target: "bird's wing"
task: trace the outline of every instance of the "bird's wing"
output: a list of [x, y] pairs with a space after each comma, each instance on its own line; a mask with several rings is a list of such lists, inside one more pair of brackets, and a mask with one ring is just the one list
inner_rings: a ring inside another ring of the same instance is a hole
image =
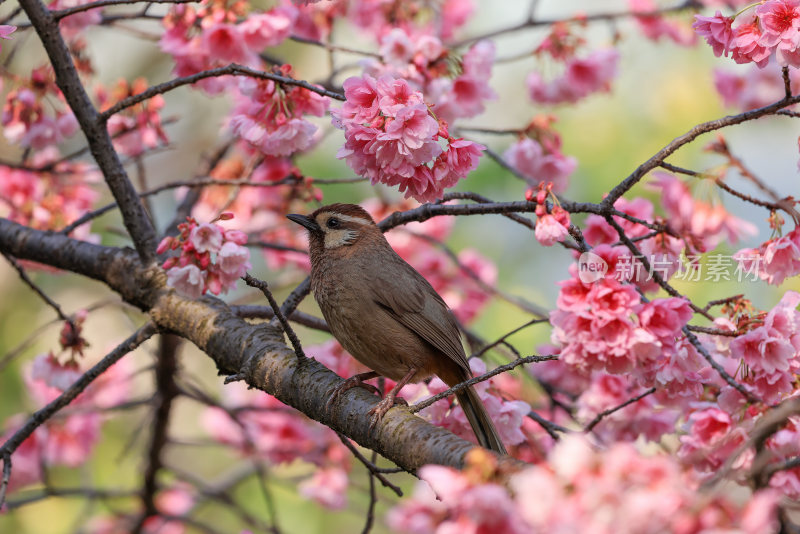
[[391, 263], [377, 273], [372, 272], [370, 277], [371, 293], [377, 303], [389, 311], [397, 320], [450, 358], [469, 374], [469, 366], [462, 346], [458, 325], [452, 313], [444, 301], [427, 280], [401, 258], [397, 256], [392, 259]]

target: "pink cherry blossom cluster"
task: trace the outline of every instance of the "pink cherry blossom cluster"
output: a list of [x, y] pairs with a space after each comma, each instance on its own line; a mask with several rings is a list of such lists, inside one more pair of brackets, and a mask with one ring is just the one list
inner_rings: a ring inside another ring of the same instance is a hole
[[686, 300], [677, 298], [658, 299], [644, 303], [633, 285], [621, 283], [610, 275], [588, 285], [576, 277], [560, 282], [561, 288], [557, 301], [557, 308], [551, 312], [550, 321], [553, 327], [552, 340], [561, 346], [561, 356], [565, 363], [575, 366], [587, 373], [596, 370], [603, 370], [613, 374], [651, 371], [663, 365], [677, 354], [681, 348], [677, 339], [682, 337], [681, 330], [693, 314]]
[[672, 457], [665, 455], [644, 456], [630, 444], [616, 444], [604, 450], [595, 450], [580, 436], [565, 436], [551, 452], [547, 464], [529, 467], [511, 477], [510, 489], [493, 480], [496, 462], [483, 451], [475, 450], [468, 453], [466, 470], [460, 471], [446, 467], [430, 465], [419, 469], [420, 479], [412, 496], [389, 512], [388, 523], [397, 532], [413, 534], [445, 534], [453, 532], [501, 532], [509, 534], [535, 532], [625, 532], [631, 534], [658, 532], [692, 533], [699, 532], [739, 532], [743, 534], [760, 534], [778, 528], [774, 513], [779, 501], [777, 492], [768, 489], [756, 492], [743, 504], [723, 492], [701, 492], [687, 482], [682, 470]]
[[[260, 248], [269, 268], [275, 271], [291, 265], [309, 272], [310, 268], [306, 233], [296, 231], [285, 224], [285, 214], [306, 210], [307, 202], [321, 202], [322, 192], [315, 187], [313, 178], [302, 175], [301, 171], [287, 158], [266, 157], [258, 153], [254, 153], [247, 143], [239, 142], [233, 148], [230, 155], [218, 163], [209, 175], [216, 180], [247, 180], [255, 184], [275, 184], [270, 186], [239, 186], [237, 195], [232, 199], [230, 186], [221, 185], [205, 187], [192, 211], [193, 217], [198, 220], [210, 220], [223, 210], [235, 214], [236, 228], [249, 234], [258, 234], [260, 240], [267, 245]], [[228, 228], [230, 221], [218, 221], [221, 226]], [[247, 173], [252, 165], [256, 165], [248, 175]]]
[[[130, 369], [127, 360], [122, 360], [108, 370], [74, 400], [71, 406], [79, 408], [62, 417], [50, 419], [31, 434], [13, 454], [13, 467], [9, 487], [9, 492], [42, 480], [42, 466], [54, 466], [61, 465], [75, 467], [87, 461], [100, 437], [102, 424], [106, 418], [98, 410], [116, 405], [127, 400], [130, 394]], [[25, 376], [26, 389], [36, 407], [43, 407], [71, 386], [84, 372], [74, 359], [62, 365], [52, 354], [43, 354], [36, 357]], [[19, 414], [7, 419], [1, 441], [5, 441], [26, 422], [27, 415]]]
[[537, 186], [543, 183], [552, 183], [552, 192], [561, 193], [565, 191], [568, 185], [568, 178], [575, 170], [577, 166], [577, 160], [570, 156], [565, 156], [561, 151], [562, 139], [552, 127], [555, 118], [551, 116], [539, 116], [534, 118], [524, 132], [524, 136], [508, 148], [503, 155], [505, 161], [527, 180], [533, 186]]
[[[259, 55], [265, 48], [278, 45], [289, 36], [298, 15], [297, 8], [288, 2], [264, 12], [247, 13], [247, 3], [240, 1], [230, 3], [212, 2], [202, 4], [197, 8], [185, 5], [175, 5], [163, 20], [165, 32], [160, 41], [161, 49], [172, 56], [176, 63], [174, 71], [177, 76], [185, 76], [231, 63], [243, 64], [255, 68], [262, 66]], [[199, 86], [210, 94], [218, 94], [229, 85], [230, 79], [220, 78], [210, 78], [198, 82]]]
[[[287, 156], [310, 147], [314, 141], [314, 135], [319, 128], [301, 117], [305, 114], [322, 117], [327, 110], [329, 102], [327, 98], [300, 87], [284, 87], [271, 80], [258, 80], [250, 78], [240, 78], [235, 106], [229, 118], [229, 126], [235, 135], [245, 141], [252, 147], [267, 156]], [[284, 65], [275, 71], [284, 76], [291, 76], [291, 66]]]
[[[553, 182], [545, 183], [540, 183], [535, 196], [531, 188], [526, 193], [526, 200], [531, 201], [535, 199], [537, 204], [535, 212], [537, 216], [537, 220], [535, 228], [535, 237], [543, 246], [551, 246], [558, 242], [563, 241], [569, 233], [570, 221], [569, 213], [558, 204], [558, 200], [552, 193]], [[554, 205], [548, 214], [546, 204], [548, 197], [553, 198]]]
[[[527, 437], [522, 430], [522, 425], [531, 408], [528, 403], [518, 400], [507, 400], [501, 396], [494, 383], [494, 378], [474, 386], [495, 425], [504, 444], [508, 446], [514, 446], [523, 443]], [[465, 439], [475, 442], [476, 438], [462, 409], [451, 405], [449, 399], [443, 399], [420, 411], [419, 415], [434, 424], [445, 428]], [[450, 388], [441, 379], [435, 377], [427, 385], [423, 383], [406, 385], [403, 389], [403, 396], [411, 403], [418, 402]], [[486, 373], [486, 364], [478, 358], [471, 358], [469, 363], [474, 376]]]
[[[19, 223], [41, 230], [60, 230], [83, 215], [92, 208], [99, 195], [91, 186], [99, 180], [99, 172], [85, 163], [65, 160], [61, 159], [56, 148], [52, 146], [35, 153], [29, 162], [31, 168], [48, 168], [48, 170], [35, 172], [19, 168], [13, 168], [0, 165], [0, 215]], [[72, 236], [79, 239], [92, 239], [89, 224], [76, 229]]]
[[[796, 309], [800, 301], [800, 294], [792, 291], [786, 293], [776, 307], [768, 312], [738, 319], [741, 328], [749, 330], [735, 338], [708, 337], [703, 343], [715, 359], [748, 390], [764, 401], [766, 405], [752, 404], [734, 388], [713, 376], [709, 383], [714, 385], [718, 392], [714, 397], [697, 400], [686, 405], [689, 411], [677, 456], [692, 469], [699, 480], [710, 478], [724, 466], [734, 471], [732, 478], [744, 481], [753, 464], [755, 450], [742, 446], [748, 441], [751, 432], [765, 414], [769, 413], [767, 407], [797, 394], [796, 372], [800, 364], [800, 312]], [[800, 454], [800, 420], [790, 416], [786, 425], [765, 441], [763, 453], [768, 464], [784, 461]], [[770, 485], [792, 499], [800, 497], [800, 469], [795, 468], [777, 471], [770, 480]], [[732, 331], [736, 329], [732, 322], [724, 318], [718, 318], [715, 326]]]
[[[649, 39], [655, 41], [659, 41], [662, 37], [670, 40], [677, 44], [685, 46], [691, 46], [695, 44], [697, 36], [683, 20], [677, 19], [672, 19], [659, 15], [636, 15], [635, 19], [639, 28], [644, 36]], [[635, 13], [653, 13], [659, 9], [659, 5], [653, 0], [629, 0], [630, 9]]]
[[[351, 453], [344, 447], [334, 431], [308, 418], [269, 395], [257, 390], [249, 390], [237, 383], [225, 386], [225, 403], [219, 407], [208, 407], [202, 415], [202, 423], [206, 430], [216, 441], [231, 447], [244, 456], [262, 458], [274, 464], [286, 463], [301, 460], [319, 467], [312, 476], [300, 483], [301, 494], [329, 508], [339, 509], [345, 506]], [[307, 353], [313, 355], [324, 355], [333, 346], [323, 347], [307, 347]], [[235, 421], [230, 414], [235, 411], [236, 417]]]
[[531, 72], [526, 80], [530, 97], [535, 102], [542, 104], [551, 104], [574, 103], [594, 93], [610, 91], [612, 80], [616, 77], [619, 54], [615, 49], [610, 48], [596, 50], [584, 57], [577, 57], [571, 58], [566, 62], [563, 75], [546, 82], [543, 77], [536, 71]]
[[[680, 256], [686, 245], [684, 240], [665, 233], [649, 237], [653, 233], [650, 228], [633, 220], [617, 216], [612, 218], [623, 229], [626, 236], [636, 241], [636, 246], [650, 265], [650, 269], [646, 269], [639, 258], [632, 258], [629, 250], [624, 246], [618, 244], [620, 238], [616, 230], [600, 215], [588, 215], [583, 228], [583, 234], [587, 243], [596, 248], [592, 251], [600, 256], [608, 263], [608, 273], [617, 276], [622, 280], [631, 280], [644, 291], [655, 291], [660, 288], [652, 276], [655, 272], [667, 281], [681, 267]], [[629, 200], [620, 197], [613, 206], [619, 211], [633, 218], [650, 223], [656, 222], [654, 205], [648, 200], [640, 197]], [[695, 199], [689, 195], [677, 198], [677, 205], [670, 204], [666, 210], [694, 217], [694, 210], [685, 208], [683, 203], [694, 206]], [[702, 238], [687, 236], [690, 241], [716, 240], [718, 236], [706, 235]], [[692, 228], [694, 224], [690, 221], [669, 221], [685, 228]], [[698, 218], [696, 225], [704, 229], [711, 229], [712, 224], [706, 228], [706, 223]], [[680, 187], [675, 187], [676, 192], [682, 191]], [[697, 213], [703, 213], [703, 209], [698, 209]]]
[[768, 403], [775, 403], [788, 394], [792, 394], [796, 388], [795, 380], [800, 368], [800, 313], [796, 310], [800, 302], [800, 294], [790, 291], [785, 293], [780, 302], [764, 316], [762, 324], [733, 339], [729, 346], [730, 356], [745, 366], [746, 371], [743, 375], [743, 382], [752, 386], [756, 393]]
[[660, 172], [653, 172], [651, 184], [660, 192], [660, 199], [671, 228], [683, 237], [691, 248], [700, 252], [705, 252], [715, 248], [722, 242], [736, 242], [746, 237], [756, 235], [757, 230], [754, 225], [733, 215], [719, 202], [715, 203], [705, 202], [694, 197], [685, 183], [671, 174]]
[[[111, 116], [106, 124], [115, 149], [126, 156], [134, 157], [142, 155], [146, 150], [168, 144], [169, 140], [163, 128], [160, 113], [164, 106], [164, 98], [160, 95], [156, 95], [146, 101], [126, 109]], [[145, 78], [139, 78], [130, 84], [125, 80], [121, 80], [109, 91], [102, 87], [97, 90], [97, 96], [101, 110], [106, 110], [125, 98], [139, 94], [149, 88]]]
[[[247, 235], [238, 230], [227, 230], [214, 222], [208, 223], [199, 223], [192, 217], [187, 217], [187, 222], [178, 225], [180, 233], [177, 237], [167, 236], [159, 243], [157, 254], [163, 254], [169, 250], [180, 250], [180, 256], [174, 256], [167, 259], [162, 266], [167, 272], [167, 284], [190, 298], [197, 298], [208, 291], [218, 295], [234, 288], [238, 279], [242, 277], [251, 266], [249, 250], [244, 246], [247, 242]], [[226, 213], [219, 217], [226, 220], [232, 218], [232, 214]]]
[[[704, 37], [716, 56], [730, 56], [738, 63], [754, 63], [763, 69], [768, 63], [770, 57], [774, 54], [778, 63], [782, 66], [800, 67], [800, 0], [768, 0], [752, 4], [752, 9], [743, 11], [731, 17], [723, 16], [718, 10], [713, 17], [695, 15], [696, 21], [693, 26], [698, 34]], [[732, 25], [739, 19], [737, 26]]]
[[[730, 71], [718, 69], [714, 69], [714, 85], [725, 106], [745, 111], [765, 106], [781, 99], [785, 93], [785, 89], [779, 66], [776, 61], [770, 60], [766, 67], [760, 69], [755, 65], [743, 73], [739, 74]], [[800, 92], [800, 71], [792, 68], [789, 72], [792, 95]]]
[[[453, 186], [477, 166], [483, 146], [463, 139], [454, 139], [447, 133], [447, 123], [436, 120], [423, 100], [422, 93], [412, 89], [406, 80], [384, 76], [378, 80], [367, 75], [347, 79], [344, 83], [346, 101], [341, 108], [332, 112], [335, 125], [344, 130], [345, 144], [338, 154], [357, 174], [369, 178], [373, 184], [379, 183], [394, 186], [420, 202], [440, 200], [445, 189]], [[437, 141], [439, 137], [448, 144], [444, 150]]]
[[[3, 107], [1, 120], [5, 137], [10, 143], [19, 145], [24, 148], [32, 148], [38, 150], [58, 144], [75, 133], [78, 127], [77, 121], [71, 111], [63, 105], [54, 106], [54, 101], [63, 104], [63, 96], [55, 83], [54, 71], [49, 66], [33, 69], [29, 79], [19, 78], [15, 87], [8, 93]], [[46, 111], [55, 109], [52, 115]]]
[[407, 0], [399, 3], [394, 0], [352, 0], [346, 17], [359, 27], [377, 36], [385, 35], [395, 28], [400, 28], [411, 35], [423, 32], [430, 34], [436, 33], [443, 39], [450, 39], [456, 30], [462, 27], [469, 19], [475, 10], [474, 0], [444, 0], [434, 5], [422, 0]]
[[431, 34], [429, 30], [408, 32], [398, 27], [379, 37], [381, 60], [365, 61], [364, 73], [378, 79], [387, 76], [406, 80], [412, 88], [422, 92], [438, 118], [452, 124], [456, 119], [476, 116], [484, 111], [486, 101], [496, 99], [496, 94], [489, 85], [495, 52], [494, 45], [491, 41], [478, 41], [459, 57], [445, 47], [437, 36]]
[[755, 249], [742, 249], [735, 253], [734, 257], [746, 272], [757, 273], [760, 278], [770, 284], [779, 285], [786, 279], [800, 274], [800, 228], [796, 228], [786, 235], [768, 240]]

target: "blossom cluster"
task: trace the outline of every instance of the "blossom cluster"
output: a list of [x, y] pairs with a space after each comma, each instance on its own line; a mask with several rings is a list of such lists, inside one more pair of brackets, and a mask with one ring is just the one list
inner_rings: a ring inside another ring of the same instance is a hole
[[755, 249], [741, 249], [734, 256], [746, 270], [758, 273], [759, 277], [770, 284], [779, 285], [786, 279], [800, 274], [800, 227], [793, 230], [786, 235], [768, 240]]
[[[537, 218], [535, 229], [535, 237], [543, 246], [551, 246], [558, 242], [563, 241], [569, 233], [570, 221], [569, 213], [560, 206], [557, 199], [552, 193], [553, 184], [550, 182], [546, 184], [540, 182], [538, 190], [534, 196], [533, 190], [529, 189], [526, 194], [526, 199], [530, 201], [535, 199], [537, 204], [535, 211]], [[548, 197], [553, 197], [555, 204], [548, 214], [546, 203]]]
[[[100, 173], [86, 163], [70, 161], [61, 159], [56, 148], [51, 146], [37, 152], [29, 159], [30, 169], [48, 169], [37, 171], [0, 165], [0, 214], [18, 223], [42, 230], [60, 230], [89, 211], [100, 195], [91, 185], [100, 180]], [[87, 224], [73, 231], [72, 236], [79, 239], [93, 239]]]
[[723, 16], [719, 10], [713, 17], [695, 15], [696, 21], [693, 26], [698, 34], [704, 37], [716, 56], [731, 56], [736, 63], [754, 63], [762, 68], [766, 66], [773, 53], [780, 66], [800, 67], [800, 2], [796, 0], [768, 0], [756, 4], [732, 17]]
[[525, 179], [532, 186], [550, 183], [554, 184], [550, 188], [553, 192], [560, 193], [566, 191], [569, 176], [574, 172], [577, 166], [577, 161], [574, 157], [564, 155], [561, 151], [562, 142], [561, 138], [551, 126], [555, 119], [551, 116], [539, 116], [534, 118], [524, 132], [524, 136], [509, 147], [503, 155], [505, 161]]
[[[308, 418], [269, 395], [257, 390], [249, 390], [238, 384], [225, 386], [225, 403], [217, 407], [208, 407], [203, 414], [201, 423], [213, 439], [236, 450], [240, 455], [264, 459], [275, 465], [300, 460], [318, 467], [312, 475], [300, 483], [299, 490], [302, 495], [332, 509], [339, 509], [345, 506], [350, 466], [350, 454], [334, 431]], [[306, 347], [307, 352], [330, 364], [346, 355], [333, 344], [322, 347]]]
[[[101, 427], [106, 417], [98, 411], [127, 401], [130, 393], [130, 369], [126, 359], [110, 368], [73, 401], [71, 405], [78, 409], [65, 413], [61, 417], [49, 419], [29, 436], [14, 453], [9, 492], [42, 480], [42, 467], [62, 465], [72, 467], [79, 466], [87, 461], [100, 438]], [[52, 354], [43, 354], [36, 357], [24, 377], [27, 391], [36, 407], [43, 407], [73, 385], [83, 372], [74, 358], [63, 364]], [[5, 442], [25, 423], [26, 417], [23, 413], [7, 418], [1, 441]]]
[[[298, 87], [285, 87], [271, 80], [258, 80], [250, 78], [240, 78], [235, 105], [230, 115], [229, 126], [233, 133], [264, 155], [276, 157], [287, 156], [310, 147], [314, 140], [314, 135], [319, 128], [301, 117], [305, 114], [323, 117], [328, 107], [328, 99], [314, 92]], [[291, 72], [290, 65], [284, 65], [275, 71], [284, 76], [289, 76]]]
[[[160, 113], [164, 106], [164, 98], [160, 95], [156, 95], [149, 99], [112, 115], [107, 122], [107, 127], [115, 149], [120, 153], [130, 157], [136, 157], [142, 155], [145, 151], [162, 145], [166, 145], [169, 141], [163, 128]], [[101, 110], [106, 110], [125, 98], [142, 93], [148, 88], [146, 80], [138, 77], [133, 83], [129, 83], [125, 80], [121, 80], [109, 91], [102, 87], [97, 89], [97, 97]]]
[[[162, 254], [170, 250], [180, 249], [180, 255], [171, 257], [164, 261], [162, 266], [167, 272], [167, 283], [190, 298], [196, 298], [209, 291], [217, 295], [234, 288], [238, 279], [242, 277], [251, 266], [249, 250], [244, 246], [247, 242], [247, 235], [237, 230], [226, 230], [214, 222], [208, 223], [199, 223], [192, 217], [187, 217], [187, 222], [178, 225], [180, 233], [177, 237], [166, 236], [158, 246], [157, 253]], [[233, 215], [226, 213], [219, 217], [223, 219], [230, 219]]]
[[480, 41], [473, 45], [461, 57], [445, 47], [438, 37], [427, 31], [410, 33], [396, 27], [380, 38], [381, 61], [374, 60], [365, 62], [364, 74], [378, 79], [387, 76], [406, 80], [414, 90], [420, 90], [438, 118], [451, 124], [457, 119], [477, 116], [485, 110], [485, 102], [496, 98], [496, 94], [489, 84], [495, 52], [493, 42]]
[[611, 83], [617, 74], [618, 52], [613, 48], [594, 50], [585, 57], [573, 57], [566, 61], [563, 74], [547, 82], [538, 71], [532, 71], [528, 76], [526, 81], [530, 97], [533, 101], [542, 104], [551, 104], [574, 103], [594, 93], [610, 91]]
[[[10, 143], [19, 145], [24, 148], [40, 150], [60, 143], [77, 132], [78, 124], [72, 112], [62, 106], [53, 106], [54, 102], [64, 103], [64, 97], [55, 83], [55, 75], [51, 67], [47, 66], [31, 70], [30, 78], [19, 78], [13, 89], [7, 93], [0, 120], [3, 127], [3, 134]], [[54, 110], [51, 115], [47, 110]]]
[[644, 456], [629, 444], [615, 444], [604, 450], [595, 450], [581, 437], [567, 436], [551, 451], [547, 464], [528, 467], [510, 478], [510, 490], [494, 480], [496, 466], [488, 454], [477, 450], [469, 452], [465, 471], [430, 465], [419, 469], [420, 480], [412, 497], [390, 511], [387, 519], [391, 528], [403, 534], [444, 534], [452, 532], [502, 532], [507, 534], [534, 532], [624, 532], [630, 534], [657, 532], [740, 532], [744, 534], [757, 534], [774, 531], [777, 526], [774, 513], [779, 501], [777, 493], [768, 489], [754, 493], [744, 506], [723, 492], [705, 493], [687, 484], [681, 468], [671, 457], [664, 455]]
[[[453, 186], [477, 166], [483, 147], [470, 141], [452, 138], [447, 131], [447, 123], [436, 120], [423, 99], [422, 93], [411, 88], [407, 81], [387, 76], [376, 79], [366, 75], [347, 79], [343, 84], [346, 100], [341, 109], [333, 111], [335, 125], [344, 130], [345, 144], [336, 156], [344, 159], [355, 172], [370, 179], [373, 184], [380, 183], [395, 186], [420, 202], [433, 201], [441, 198], [445, 189]], [[439, 137], [448, 144], [444, 150], [437, 141]]]
[[[277, 6], [265, 12], [245, 13], [246, 4], [242, 2], [225, 3], [209, 2], [197, 6], [175, 5], [163, 20], [165, 31], [160, 41], [161, 49], [173, 57], [176, 64], [174, 69], [176, 76], [186, 76], [231, 63], [241, 64], [256, 68], [261, 66], [259, 55], [265, 48], [278, 45], [289, 36], [298, 14], [296, 8], [290, 4]], [[231, 80], [223, 78], [208, 78], [197, 83], [201, 88], [211, 94], [218, 94], [229, 86]]]

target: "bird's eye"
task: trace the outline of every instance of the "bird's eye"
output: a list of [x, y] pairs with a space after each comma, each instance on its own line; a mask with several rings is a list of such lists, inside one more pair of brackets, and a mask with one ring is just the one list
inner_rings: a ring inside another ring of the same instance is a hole
[[330, 228], [334, 229], [340, 227], [340, 220], [334, 217], [332, 217], [328, 219], [327, 223], [326, 223], [328, 228]]

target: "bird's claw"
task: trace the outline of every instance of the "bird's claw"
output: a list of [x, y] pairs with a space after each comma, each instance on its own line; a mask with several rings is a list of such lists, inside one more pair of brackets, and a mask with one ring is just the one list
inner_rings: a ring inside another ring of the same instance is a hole
[[369, 427], [369, 431], [372, 432], [377, 424], [381, 421], [385, 414], [395, 405], [403, 405], [408, 406], [408, 402], [404, 398], [396, 397], [392, 395], [382, 399], [379, 403], [369, 410], [368, 415], [371, 415], [371, 419]]
[[334, 387], [326, 404], [326, 410], [330, 410], [335, 402], [339, 399], [340, 396], [350, 389], [356, 387], [360, 387], [365, 389], [380, 396], [381, 392], [376, 386], [363, 382], [358, 376], [354, 376], [347, 379], [335, 387]]

